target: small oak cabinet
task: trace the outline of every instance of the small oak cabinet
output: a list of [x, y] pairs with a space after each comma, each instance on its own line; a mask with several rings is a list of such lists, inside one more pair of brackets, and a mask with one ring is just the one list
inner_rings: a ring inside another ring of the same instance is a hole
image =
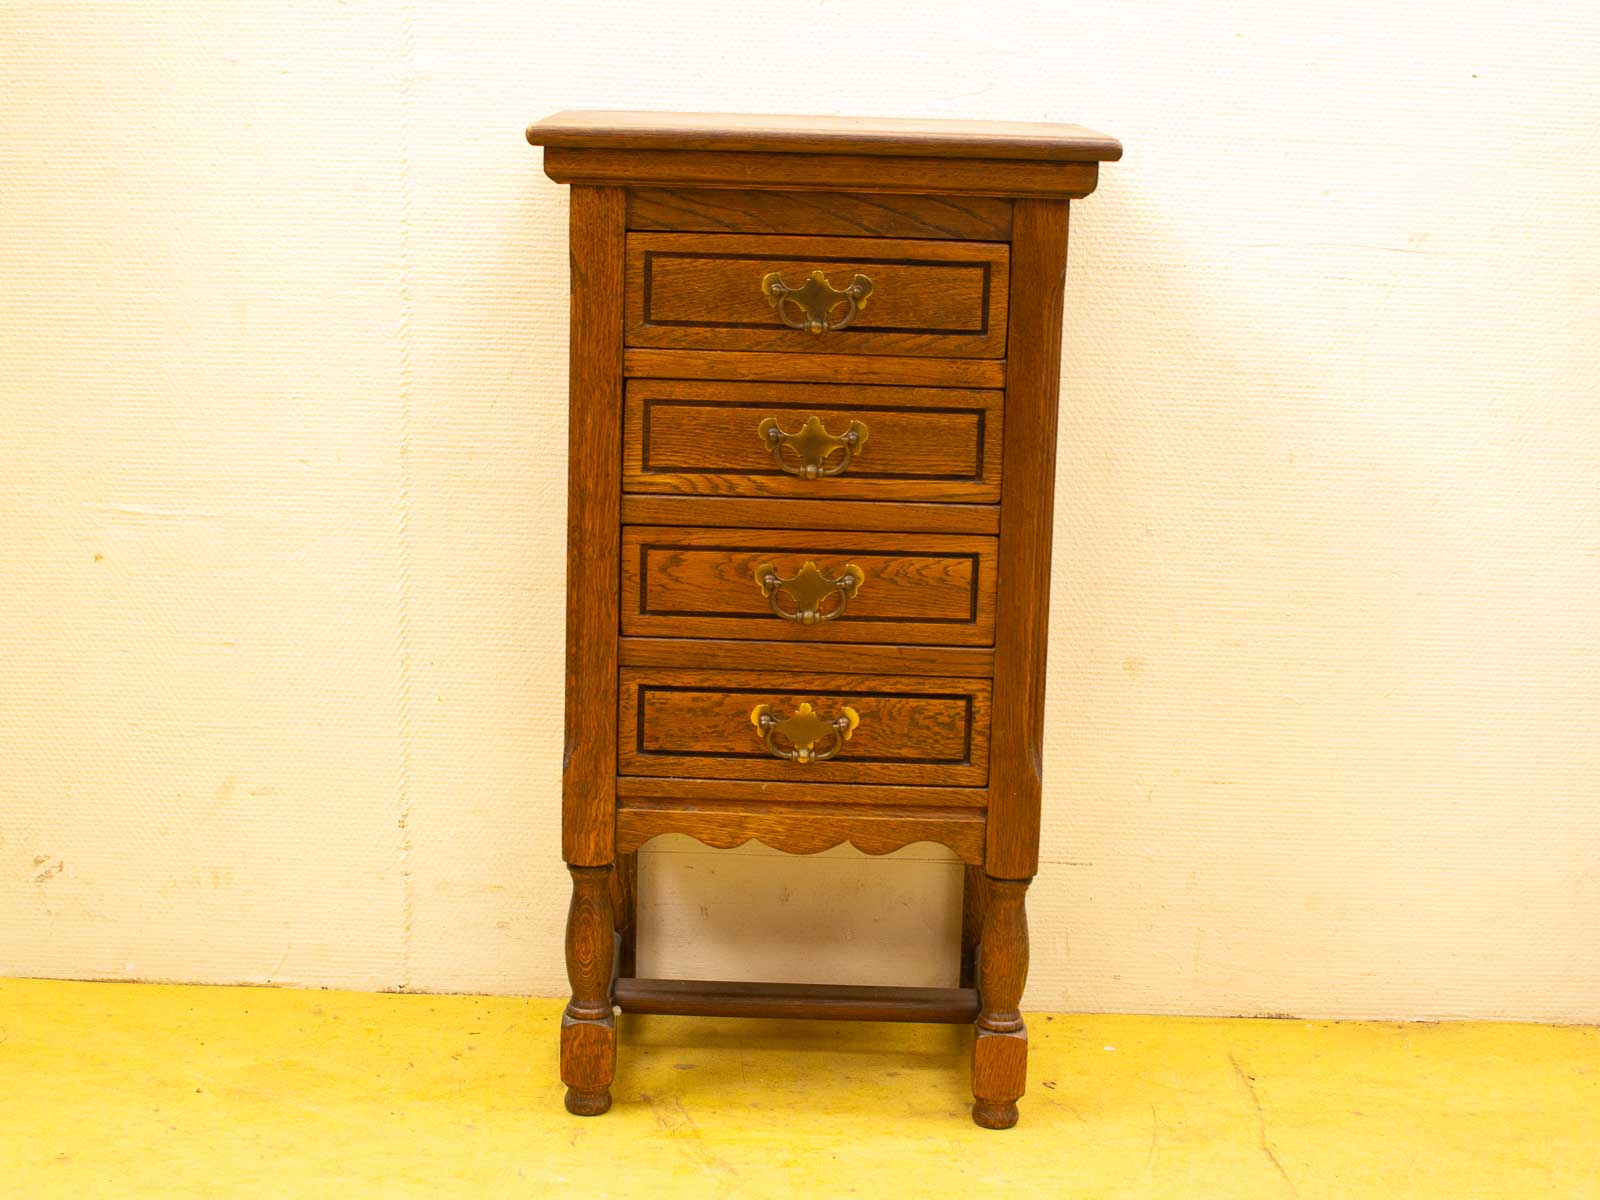
[[[1121, 156], [1116, 140], [1068, 125], [568, 111], [529, 127], [551, 179], [571, 186], [570, 456], [563, 852], [574, 882], [565, 949], [572, 994], [561, 1024], [561, 1071], [571, 1112], [592, 1116], [608, 1109], [617, 1044], [614, 1011], [974, 1023], [973, 1119], [992, 1129], [1015, 1124], [1026, 1075], [1026, 1030], [1019, 1006], [1029, 958], [1024, 896], [1037, 864], [1053, 481], [1069, 203], [1095, 189], [1099, 163]], [[846, 842], [874, 855], [927, 839], [948, 846], [966, 865], [962, 942], [952, 988], [810, 986], [637, 978], [636, 851], [652, 837], [674, 831], [723, 848], [753, 839], [801, 855]]]

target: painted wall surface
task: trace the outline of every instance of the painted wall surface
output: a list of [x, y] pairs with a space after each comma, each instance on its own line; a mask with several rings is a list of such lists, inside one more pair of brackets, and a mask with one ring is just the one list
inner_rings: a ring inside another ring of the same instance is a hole
[[[1074, 212], [1056, 533], [1043, 866], [1031, 894], [1035, 1009], [1600, 1020], [1600, 84], [1600, 7], [1568, 4], [905, 4], [801, 0], [780, 3], [200, 4], [5, 4], [0, 20], [0, 973], [558, 994], [567, 885], [558, 850], [565, 442], [566, 200], [520, 135], [526, 121], [568, 105], [1073, 120], [1120, 136], [1128, 154]], [[645, 857], [644, 968], [657, 973], [938, 984], [952, 969], [959, 871], [928, 845], [877, 861], [844, 849], [810, 860], [666, 841]]]

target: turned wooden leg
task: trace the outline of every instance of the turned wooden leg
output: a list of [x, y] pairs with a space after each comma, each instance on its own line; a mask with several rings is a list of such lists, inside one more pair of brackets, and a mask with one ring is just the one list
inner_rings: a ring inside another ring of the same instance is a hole
[[977, 975], [977, 962], [983, 922], [983, 904], [985, 892], [985, 879], [982, 868], [965, 864], [963, 876], [962, 919], [960, 951], [959, 986], [963, 988], [975, 987]]
[[612, 1004], [612, 986], [615, 936], [612, 897], [613, 868], [609, 865], [598, 867], [568, 866], [574, 885], [566, 930], [566, 964], [573, 995], [562, 1016], [560, 1040], [560, 1075], [567, 1088], [565, 1103], [571, 1113], [586, 1116], [601, 1115], [610, 1107], [616, 1048], [616, 1030]]
[[985, 879], [982, 932], [978, 968], [981, 1009], [976, 1021], [972, 1088], [975, 1099], [971, 1115], [978, 1125], [993, 1129], [1011, 1128], [1018, 1121], [1017, 1099], [1024, 1095], [1028, 1036], [1019, 1007], [1027, 973], [1029, 950], [1024, 898], [1029, 881]]
[[638, 858], [637, 851], [619, 855], [613, 877], [612, 898], [616, 928], [620, 938], [616, 975], [623, 977], [634, 977], [637, 970], [637, 876]]

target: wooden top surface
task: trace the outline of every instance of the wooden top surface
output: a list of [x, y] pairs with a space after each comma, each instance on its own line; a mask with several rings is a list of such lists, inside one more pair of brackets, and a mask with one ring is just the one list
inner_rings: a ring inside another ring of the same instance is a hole
[[589, 110], [566, 110], [533, 123], [526, 132], [532, 145], [580, 149], [682, 150], [836, 154], [1068, 161], [1116, 161], [1123, 151], [1118, 140], [1072, 124], [982, 121]]

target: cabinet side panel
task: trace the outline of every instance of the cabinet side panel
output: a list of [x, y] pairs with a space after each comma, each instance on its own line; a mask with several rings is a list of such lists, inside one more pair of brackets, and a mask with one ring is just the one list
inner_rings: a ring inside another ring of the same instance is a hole
[[1069, 206], [1067, 201], [1021, 199], [1014, 206], [1006, 434], [1003, 458], [990, 792], [985, 870], [992, 878], [1031, 879], [1037, 866], [1042, 769], [1042, 752], [1057, 418]]
[[573, 186], [570, 215], [571, 308], [565, 726], [563, 778], [563, 857], [571, 865], [594, 866], [612, 862], [614, 848], [621, 459], [622, 347], [626, 197], [621, 188]]

